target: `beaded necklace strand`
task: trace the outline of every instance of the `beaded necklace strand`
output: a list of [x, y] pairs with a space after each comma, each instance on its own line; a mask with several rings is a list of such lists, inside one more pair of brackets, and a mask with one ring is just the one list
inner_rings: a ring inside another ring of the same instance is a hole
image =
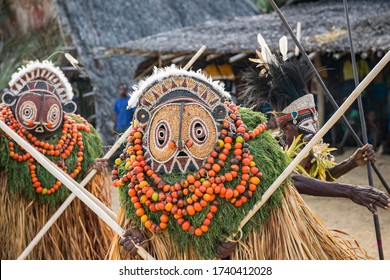
[[[71, 154], [74, 149], [76, 144], [78, 148], [76, 168], [68, 175], [74, 179], [82, 169], [81, 164], [83, 160], [83, 155], [84, 145], [81, 131], [90, 132], [90, 127], [86, 120], [79, 115], [77, 115], [79, 119], [83, 121], [83, 124], [78, 124], [75, 120], [71, 119], [65, 113], [62, 130], [62, 136], [57, 140], [57, 144], [53, 145], [48, 142], [40, 140], [17, 122], [10, 107], [4, 105], [0, 105], [0, 119], [2, 120], [13, 130], [20, 136], [34, 146], [38, 151], [47, 156], [57, 157], [61, 160], [54, 163], [65, 172], [67, 172], [67, 166], [63, 163]], [[16, 143], [12, 140], [10, 136], [6, 135], [8, 142], [8, 146], [10, 151], [9, 156], [14, 160], [20, 162], [25, 162], [26, 160], [29, 168], [32, 185], [37, 193], [44, 195], [49, 195], [57, 191], [62, 183], [58, 179], [52, 187], [43, 186], [36, 174], [37, 163], [35, 159], [20, 146], [21, 152], [15, 152], [15, 147]]]
[[[210, 223], [218, 209], [219, 202], [215, 199], [217, 195], [238, 207], [247, 202], [259, 184], [262, 174], [257, 167], [246, 141], [255, 138], [266, 129], [266, 124], [260, 124], [254, 129], [249, 132], [241, 117], [238, 106], [225, 102], [225, 104], [229, 110], [229, 116], [222, 121], [222, 127], [215, 147], [199, 171], [188, 175], [178, 182], [170, 184], [163, 180], [145, 161], [142, 145], [142, 140], [145, 130], [145, 126], [134, 126], [131, 132], [126, 149], [126, 153], [116, 160], [113, 171], [113, 186], [122, 187], [128, 184], [128, 194], [135, 209], [135, 213], [140, 219], [144, 226], [152, 232], [159, 233], [166, 228], [171, 214], [184, 231], [199, 236], [208, 231]], [[209, 209], [200, 227], [195, 228], [186, 217], [192, 216], [201, 211], [209, 205]], [[145, 211], [146, 207], [152, 212], [161, 211], [159, 222], [151, 221]], [[122, 164], [123, 160], [126, 160], [125, 167], [128, 172], [120, 178], [118, 174], [118, 165]], [[230, 161], [230, 171], [222, 175], [227, 158], [233, 152], [233, 157]], [[229, 188], [224, 185], [239, 177], [239, 182], [234, 188]]]

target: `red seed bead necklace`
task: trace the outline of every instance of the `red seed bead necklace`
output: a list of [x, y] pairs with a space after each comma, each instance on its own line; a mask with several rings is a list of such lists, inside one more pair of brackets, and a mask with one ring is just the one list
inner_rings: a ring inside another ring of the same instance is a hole
[[[64, 171], [67, 172], [67, 167], [64, 162], [71, 154], [74, 149], [76, 144], [78, 148], [76, 168], [70, 173], [70, 177], [75, 178], [82, 169], [81, 164], [83, 160], [83, 155], [84, 145], [81, 131], [90, 132], [90, 127], [88, 123], [85, 119], [78, 115], [78, 118], [83, 121], [83, 124], [78, 124], [75, 120], [71, 119], [65, 114], [63, 124], [61, 137], [57, 140], [57, 144], [53, 145], [45, 141], [41, 141], [18, 123], [13, 114], [11, 109], [3, 104], [4, 105], [0, 105], [0, 119], [4, 121], [11, 129], [35, 147], [38, 151], [47, 156], [58, 157], [61, 161], [54, 163]], [[44, 195], [49, 195], [55, 192], [63, 184], [58, 180], [50, 187], [43, 186], [36, 174], [36, 170], [37, 164], [35, 159], [21, 147], [20, 148], [23, 153], [19, 153], [15, 152], [15, 145], [18, 145], [12, 141], [11, 137], [7, 135], [8, 141], [8, 146], [10, 151], [9, 156], [18, 162], [22, 162], [26, 161], [30, 171], [32, 185], [37, 193]]]
[[[148, 164], [145, 159], [142, 144], [145, 126], [135, 126], [131, 132], [125, 152], [116, 161], [112, 172], [113, 176], [113, 186], [118, 187], [128, 186], [128, 194], [135, 209], [135, 213], [150, 231], [159, 233], [166, 228], [170, 217], [174, 218], [184, 231], [199, 236], [208, 231], [211, 222], [218, 209], [219, 202], [215, 199], [218, 196], [238, 207], [247, 202], [259, 184], [262, 174], [257, 167], [246, 141], [255, 138], [266, 129], [266, 124], [260, 124], [254, 129], [249, 132], [241, 118], [238, 106], [225, 102], [229, 111], [228, 116], [222, 122], [222, 127], [215, 147], [198, 172], [189, 175], [178, 182], [170, 184], [162, 179]], [[208, 207], [208, 211], [200, 226], [196, 227], [187, 219]], [[159, 221], [152, 221], [145, 212], [146, 207], [152, 212], [161, 211]], [[118, 174], [118, 166], [125, 160], [126, 173], [120, 178]], [[227, 160], [232, 155], [230, 162], [230, 169], [227, 173], [223, 169]], [[228, 188], [226, 184], [233, 181], [235, 188]]]

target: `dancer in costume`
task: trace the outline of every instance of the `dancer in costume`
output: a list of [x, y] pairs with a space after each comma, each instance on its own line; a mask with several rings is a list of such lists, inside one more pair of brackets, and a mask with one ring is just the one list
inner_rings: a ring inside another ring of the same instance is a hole
[[[281, 145], [288, 151], [293, 154], [292, 149], [302, 137], [303, 142], [309, 141], [318, 130], [317, 113], [313, 96], [307, 88], [307, 83], [313, 74], [303, 60], [287, 59], [287, 38], [283, 37], [280, 41], [281, 55], [272, 54], [264, 40], [259, 33], [258, 39], [262, 52], [257, 51], [258, 58], [251, 60], [257, 63], [256, 70], [249, 71], [244, 75], [245, 89], [239, 98], [244, 102], [246, 106], [258, 109], [265, 103], [271, 104], [279, 130], [278, 138]], [[300, 193], [318, 196], [341, 197], [349, 198], [356, 203], [367, 207], [372, 213], [376, 214], [372, 204], [384, 208], [390, 207], [388, 198], [382, 191], [368, 186], [357, 186], [339, 183], [333, 181], [356, 167], [366, 165], [368, 161], [375, 162], [375, 153], [371, 145], [367, 144], [363, 147], [358, 149], [347, 159], [337, 164], [327, 158], [330, 150], [326, 144], [319, 142], [310, 155], [303, 160], [299, 172], [309, 176], [305, 176], [298, 174], [293, 174], [294, 185]], [[317, 178], [322, 180], [312, 180], [310, 176]], [[298, 146], [303, 145], [299, 142]]]
[[137, 106], [133, 122], [133, 128], [126, 147], [114, 167], [113, 185], [118, 188], [121, 204], [118, 223], [127, 229], [122, 240], [117, 236], [113, 241], [109, 259], [137, 258], [134, 243], [141, 245], [156, 259], [211, 259], [222, 256], [231, 247], [224, 241], [237, 237], [231, 259], [355, 259], [368, 258], [364, 251], [328, 230], [318, 217], [307, 207], [290, 180], [286, 181], [244, 227], [238, 232], [240, 222], [260, 199], [265, 191], [286, 167], [289, 161], [277, 142], [266, 129], [266, 119], [262, 114], [227, 102], [230, 98], [223, 88], [200, 73], [181, 70], [173, 66], [159, 71], [141, 83], [132, 95], [129, 106]]
[[[91, 168], [103, 169], [105, 162], [98, 159], [102, 154], [102, 143], [93, 127], [82, 117], [73, 113], [76, 109], [76, 105], [72, 100], [72, 88], [61, 70], [49, 61], [31, 61], [16, 72], [9, 83], [10, 91], [4, 94], [0, 106], [0, 119], [12, 129], [71, 177], [80, 181]], [[1, 245], [1, 259], [16, 259], [70, 193], [66, 187], [45, 169], [10, 137], [1, 131], [0, 136], [0, 182], [1, 204], [0, 209]], [[76, 198], [68, 208], [40, 241], [30, 254], [28, 259], [103, 259], [107, 252], [112, 231], [85, 205]], [[88, 184], [88, 189], [108, 206], [110, 205], [110, 193], [103, 176], [98, 175]]]

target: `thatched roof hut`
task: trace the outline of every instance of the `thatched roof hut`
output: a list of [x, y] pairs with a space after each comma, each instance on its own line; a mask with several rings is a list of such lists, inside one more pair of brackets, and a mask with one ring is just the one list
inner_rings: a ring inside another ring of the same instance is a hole
[[[211, 21], [193, 27], [189, 27], [157, 34], [110, 48], [111, 53], [129, 53], [135, 55], [143, 54], [149, 56], [156, 56], [169, 53], [189, 53], [197, 51], [202, 45], [206, 45], [208, 53], [224, 53], [228, 54], [243, 53], [252, 53], [257, 47], [256, 35], [260, 32], [272, 48], [276, 48], [280, 37], [288, 33], [276, 13], [237, 18], [230, 21]], [[307, 51], [336, 52], [349, 52], [348, 36], [343, 5], [343, 1], [337, 0], [320, 0], [307, 2], [292, 3], [282, 7], [282, 11], [290, 25], [295, 28], [297, 22], [301, 22], [302, 43]], [[354, 47], [356, 52], [375, 51], [390, 51], [390, 1], [349, 0], [350, 21], [353, 31]], [[294, 42], [290, 40], [289, 48], [294, 49]]]
[[84, 67], [92, 82], [95, 93], [97, 127], [105, 143], [112, 143], [113, 137], [111, 132], [113, 127], [113, 103], [117, 95], [117, 85], [122, 82], [130, 83], [140, 59], [132, 58], [126, 55], [121, 55], [105, 59], [100, 59], [95, 56], [94, 50], [104, 47], [113, 46], [143, 37], [181, 27], [190, 26], [210, 20], [232, 19], [239, 16], [256, 15], [258, 12], [249, 0], [190, 0], [183, 1], [167, 0], [118, 0], [114, 1], [94, 0], [77, 1], [71, 0], [56, 0], [59, 10], [59, 15], [62, 21], [67, 27], [78, 52], [78, 58]]

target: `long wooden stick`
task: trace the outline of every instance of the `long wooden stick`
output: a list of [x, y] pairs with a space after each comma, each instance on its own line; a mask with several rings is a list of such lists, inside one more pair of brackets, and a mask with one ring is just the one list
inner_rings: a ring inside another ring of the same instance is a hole
[[[45, 234], [61, 215], [75, 198], [77, 196], [72, 192], [68, 197], [41, 229], [17, 259], [20, 260], [24, 260], [31, 252]], [[122, 143], [126, 141], [131, 131], [131, 127], [129, 127], [115, 143], [102, 159], [109, 159], [122, 144]], [[85, 187], [87, 184], [93, 177], [97, 173], [96, 169], [92, 169], [83, 180], [80, 184], [80, 186]], [[107, 208], [108, 209], [104, 209], [107, 214], [115, 221], [116, 219], [116, 214]], [[98, 202], [106, 206], [102, 202], [92, 195], [91, 195], [94, 199], [91, 199], [95, 202], [95, 198]]]
[[390, 52], [388, 52], [379, 62], [374, 68], [351, 94], [346, 100], [334, 114], [314, 136], [305, 146], [303, 149], [287, 167], [281, 174], [267, 190], [263, 195], [260, 201], [256, 203], [246, 216], [241, 222], [239, 226], [238, 231], [242, 229], [245, 225], [270, 197], [274, 192], [283, 182], [303, 159], [308, 155], [310, 151], [323, 137], [339, 119], [348, 109], [356, 99], [376, 76], [386, 65], [390, 59]]
[[[319, 83], [323, 89], [329, 101], [335, 110], [339, 109], [339, 107], [332, 95], [326, 86], [319, 73], [315, 67], [306, 53], [301, 43], [300, 43], [286, 19], [274, 1], [275, 0], [268, 0], [268, 1], [278, 15], [281, 20], [285, 26], [290, 35], [299, 49], [303, 57], [317, 78]], [[365, 146], [357, 134], [352, 127], [345, 116], [342, 116], [341, 119], [343, 123], [351, 134], [357, 144], [361, 147]], [[390, 194], [390, 187], [376, 165], [376, 164], [372, 163], [372, 166], [379, 179], [389, 194]]]
[[203, 45], [197, 52], [183, 68], [185, 70], [189, 70], [189, 69], [193, 64], [202, 54], [205, 50], [206, 49], [206, 45]]
[[[46, 169], [55, 177], [60, 181], [82, 201], [105, 222], [120, 236], [123, 236], [124, 231], [121, 226], [116, 223], [107, 213], [98, 206], [81, 190], [81, 186], [74, 180], [65, 173], [59, 168], [53, 164], [43, 155], [10, 128], [2, 121], [0, 121], [0, 128], [7, 134], [13, 138], [18, 144], [20, 146], [29, 153]], [[150, 260], [154, 258], [143, 248], [137, 245], [135, 245], [138, 249], [138, 253], [142, 258]]]
[[[66, 209], [74, 199], [76, 196], [73, 192], [57, 210], [35, 237], [26, 248], [18, 258], [18, 260], [24, 260], [33, 249], [44, 235], [60, 216]], [[103, 158], [108, 160], [115, 152], [127, 139], [130, 134], [131, 128], [130, 126], [115, 143]], [[184, 67], [183, 69], [188, 70], [192, 65], [200, 56], [206, 48], [204, 44], [198, 51]], [[96, 173], [94, 168], [83, 180], [80, 184], [83, 187], [91, 180]], [[111, 211], [107, 211], [104, 207], [100, 207], [114, 220], [116, 220], [116, 214]], [[90, 199], [94, 201], [95, 203], [100, 204], [101, 202], [88, 192], [86, 192]]]

